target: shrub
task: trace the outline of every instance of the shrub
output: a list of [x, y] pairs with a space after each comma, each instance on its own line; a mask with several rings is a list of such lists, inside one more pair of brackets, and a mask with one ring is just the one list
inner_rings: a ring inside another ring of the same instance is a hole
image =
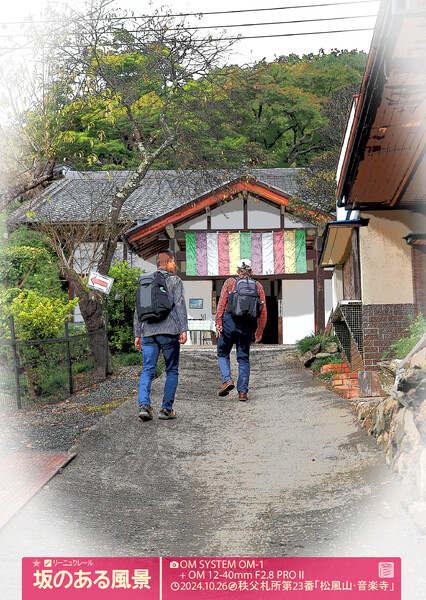
[[306, 336], [300, 340], [296, 343], [299, 354], [302, 355], [308, 351], [317, 344], [322, 342], [323, 336], [320, 334], [315, 334], [313, 333], [307, 336]]
[[109, 270], [109, 276], [114, 278], [114, 282], [112, 286], [110, 294], [106, 301], [106, 308], [108, 316], [109, 326], [109, 339], [111, 351], [128, 352], [134, 348], [133, 321], [138, 278], [143, 271], [138, 268], [130, 268], [127, 261], [117, 263]]
[[0, 248], [0, 283], [3, 288], [16, 288], [20, 290], [25, 289], [36, 291], [42, 295], [57, 298], [65, 298], [65, 293], [59, 277], [59, 269], [58, 265], [45, 248], [41, 248], [28, 246], [12, 246]]
[[313, 333], [303, 338], [297, 342], [297, 348], [300, 355], [302, 355], [306, 352], [310, 350], [319, 343], [321, 344], [321, 350], [324, 351], [324, 346], [329, 342], [333, 342], [337, 343], [340, 348], [340, 344], [338, 338], [335, 336], [325, 336], [321, 333], [315, 334]]
[[392, 357], [398, 359], [403, 359], [414, 347], [426, 331], [426, 322], [422, 314], [421, 314], [414, 319], [410, 314], [409, 317], [410, 325], [404, 330], [409, 333], [409, 335], [401, 338], [391, 345], [388, 352], [383, 355], [382, 360], [389, 356], [392, 352]]
[[[52, 299], [41, 296], [38, 292], [23, 290], [17, 296], [15, 289], [0, 294], [0, 308], [1, 312], [0, 329], [0, 337], [11, 338], [8, 315], [14, 316], [16, 337], [21, 340], [42, 340], [62, 336], [64, 322], [69, 318], [78, 299], [65, 302], [59, 299]], [[35, 344], [19, 348], [19, 355], [20, 367], [24, 373], [23, 382], [32, 397], [54, 392], [62, 386], [63, 376], [59, 373], [66, 361], [64, 344]], [[5, 360], [10, 360], [11, 349], [8, 348], [4, 356]]]

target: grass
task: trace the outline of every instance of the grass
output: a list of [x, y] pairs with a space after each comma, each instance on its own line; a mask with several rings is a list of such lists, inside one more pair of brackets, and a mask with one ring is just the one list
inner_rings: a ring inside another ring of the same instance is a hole
[[324, 358], [318, 358], [313, 361], [310, 366], [310, 369], [315, 373], [319, 373], [320, 370], [323, 365], [330, 364], [341, 364], [345, 362], [340, 355], [338, 356], [332, 356]]
[[312, 334], [303, 338], [297, 342], [297, 348], [300, 355], [304, 354], [308, 351], [314, 346], [322, 341], [323, 337], [321, 334]]
[[302, 355], [308, 351], [313, 347], [319, 343], [321, 344], [321, 351], [323, 351], [326, 344], [330, 342], [336, 342], [340, 348], [340, 344], [337, 336], [325, 336], [320, 333], [316, 334], [311, 334], [303, 338], [297, 342], [297, 348], [300, 355]]
[[117, 368], [127, 366], [141, 365], [142, 361], [140, 352], [129, 352], [131, 353], [115, 354], [113, 357], [113, 362], [114, 368]]

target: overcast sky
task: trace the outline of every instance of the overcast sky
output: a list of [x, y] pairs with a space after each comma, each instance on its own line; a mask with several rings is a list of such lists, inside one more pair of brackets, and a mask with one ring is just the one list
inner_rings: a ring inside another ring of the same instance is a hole
[[[373, 30], [320, 34], [316, 32], [328, 32], [338, 30], [353, 30], [373, 27], [379, 6], [379, 1], [361, 1], [357, 3], [351, 0], [343, 4], [334, 0], [231, 0], [171, 0], [167, 2], [151, 2], [154, 8], [169, 7], [175, 12], [245, 11], [226, 14], [205, 15], [201, 20], [195, 17], [190, 17], [191, 24], [211, 27], [211, 33], [218, 34], [227, 28], [227, 36], [234, 37], [240, 34], [244, 37], [276, 35], [281, 36], [242, 40], [237, 43], [232, 62], [246, 63], [262, 59], [272, 60], [277, 56], [293, 53], [300, 55], [312, 52], [316, 54], [321, 47], [327, 52], [334, 48], [351, 50], [355, 49], [369, 51]], [[35, 19], [39, 18], [49, 0], [17, 0], [3, 3], [0, 20], [3, 25], [0, 30], [4, 43], [6, 34], [20, 33], [18, 27], [7, 22], [21, 20], [31, 14]], [[113, 0], [111, 5], [133, 10], [135, 14], [152, 13], [150, 3], [139, 0]], [[287, 37], [280, 37], [284, 34], [296, 34], [314, 32], [314, 35], [291, 35]], [[251, 11], [265, 8], [274, 10]], [[336, 19], [339, 17], [357, 17], [355, 18]], [[306, 21], [299, 23], [290, 23], [290, 21]], [[82, 4], [78, 0], [71, 5]], [[254, 24], [254, 26], [241, 26], [244, 24]], [[264, 23], [278, 23], [273, 25], [268, 25]], [[318, 20], [332, 18], [336, 20]]]

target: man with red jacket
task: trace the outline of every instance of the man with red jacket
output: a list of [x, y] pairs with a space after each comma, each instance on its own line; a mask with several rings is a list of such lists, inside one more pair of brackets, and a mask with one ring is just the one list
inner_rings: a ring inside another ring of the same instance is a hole
[[237, 389], [240, 401], [247, 401], [247, 396], [250, 371], [249, 353], [253, 335], [255, 343], [260, 343], [267, 320], [265, 293], [262, 285], [256, 280], [256, 286], [261, 308], [260, 317], [255, 318], [234, 317], [228, 310], [230, 296], [233, 292], [238, 279], [245, 278], [251, 278], [252, 272], [251, 261], [247, 259], [241, 259], [238, 264], [237, 271], [237, 278], [233, 277], [227, 279], [223, 285], [216, 313], [217, 355], [222, 377], [222, 386], [219, 392], [219, 396], [225, 396], [235, 387], [230, 373], [230, 352], [235, 342], [237, 359], [239, 367], [239, 375], [237, 383]]

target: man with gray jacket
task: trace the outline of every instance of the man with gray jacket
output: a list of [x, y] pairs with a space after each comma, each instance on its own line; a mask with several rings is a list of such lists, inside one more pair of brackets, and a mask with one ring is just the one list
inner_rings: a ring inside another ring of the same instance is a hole
[[170, 250], [159, 251], [157, 258], [157, 269], [163, 272], [166, 277], [167, 291], [173, 307], [164, 320], [154, 323], [140, 322], [136, 309], [134, 317], [134, 325], [135, 347], [142, 350], [143, 362], [143, 368], [139, 384], [139, 417], [144, 421], [152, 420], [153, 414], [150, 399], [151, 383], [155, 374], [158, 357], [161, 349], [165, 362], [166, 378], [162, 405], [158, 417], [163, 420], [177, 418], [173, 407], [178, 381], [178, 373], [180, 349], [180, 345], [187, 341], [188, 323], [183, 284], [181, 278], [175, 274], [176, 268], [175, 258]]

